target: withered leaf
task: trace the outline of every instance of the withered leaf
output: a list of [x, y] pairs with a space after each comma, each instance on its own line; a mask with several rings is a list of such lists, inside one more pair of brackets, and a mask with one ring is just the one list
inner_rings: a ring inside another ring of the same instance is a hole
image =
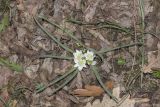
[[[96, 97], [94, 96], [99, 96], [104, 93], [104, 91], [100, 86], [92, 85], [85, 85], [84, 89], [76, 89], [71, 93], [77, 96], [81, 96], [86, 97], [93, 96]], [[113, 82], [111, 81], [109, 81], [105, 83], [106, 87], [109, 89], [113, 89]]]

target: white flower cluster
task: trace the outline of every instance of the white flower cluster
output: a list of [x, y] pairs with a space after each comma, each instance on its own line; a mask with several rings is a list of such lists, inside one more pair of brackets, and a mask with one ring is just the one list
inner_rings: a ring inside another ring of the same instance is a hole
[[77, 50], [75, 51], [77, 52], [73, 53], [74, 57], [74, 61], [75, 63], [74, 67], [77, 67], [80, 72], [83, 68], [84, 67], [86, 67], [86, 64], [91, 65], [95, 65], [96, 63], [96, 61], [94, 61], [95, 56], [93, 52], [88, 50], [86, 53], [83, 53], [82, 50]]

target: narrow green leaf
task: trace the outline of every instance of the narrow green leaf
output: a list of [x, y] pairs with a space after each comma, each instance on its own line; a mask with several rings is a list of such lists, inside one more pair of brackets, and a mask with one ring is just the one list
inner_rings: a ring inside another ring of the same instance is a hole
[[8, 67], [13, 70], [18, 72], [22, 72], [23, 70], [23, 68], [19, 65], [15, 63], [11, 62], [8, 61], [8, 60], [1, 58], [0, 59], [0, 64]]
[[46, 18], [42, 16], [40, 16], [38, 17], [46, 21], [52, 25], [58, 28], [69, 36], [76, 41], [81, 45], [84, 46], [81, 41], [80, 41], [72, 34], [74, 33], [69, 30], [64, 28], [53, 22], [52, 22]]
[[70, 74], [72, 75], [68, 77], [64, 82], [65, 83], [63, 83], [57, 88], [53, 91], [51, 95], [55, 93], [61, 89], [67, 84], [78, 74], [78, 70], [76, 70], [72, 73], [74, 74]]
[[52, 58], [57, 59], [68, 60], [72, 60], [73, 58], [74, 57], [62, 56], [49, 55], [43, 55], [38, 58]]
[[113, 51], [120, 49], [134, 46], [138, 45], [142, 45], [142, 43], [138, 42], [136, 43], [135, 43], [124, 45], [122, 46], [109, 49], [103, 49], [97, 52], [97, 54], [101, 54]]
[[4, 14], [4, 15], [0, 23], [0, 31], [1, 33], [4, 29], [5, 31], [5, 29], [9, 24], [9, 18], [8, 14]]
[[35, 17], [33, 17], [36, 23], [41, 29], [44, 33], [46, 33], [48, 37], [49, 37], [56, 43], [64, 49], [69, 52], [73, 53], [73, 50], [69, 48], [65, 45], [63, 44], [59, 41], [53, 36], [52, 35], [52, 34], [45, 29], [38, 21]]
[[107, 88], [102, 81], [98, 72], [98, 71], [97, 67], [93, 66], [91, 66], [91, 69], [94, 74], [96, 77], [101, 86], [108, 95], [117, 103], [118, 103], [118, 99], [114, 96], [113, 96], [109, 90], [108, 88], [107, 90]]
[[44, 88], [41, 87], [41, 89], [36, 91], [36, 93], [39, 93], [43, 91], [49, 87], [62, 80], [68, 76], [69, 74], [73, 73], [76, 69], [77, 68], [72, 68], [72, 69], [64, 74], [58, 78], [54, 80], [46, 86], [42, 87]]

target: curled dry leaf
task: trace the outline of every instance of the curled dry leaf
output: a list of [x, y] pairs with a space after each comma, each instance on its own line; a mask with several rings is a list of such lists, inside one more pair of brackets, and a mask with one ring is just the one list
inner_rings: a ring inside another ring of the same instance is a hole
[[[104, 93], [104, 91], [100, 86], [92, 85], [85, 85], [84, 89], [76, 89], [71, 93], [77, 96], [89, 97], [90, 96], [99, 96]], [[113, 82], [111, 81], [109, 81], [105, 83], [106, 87], [109, 89], [113, 89]]]

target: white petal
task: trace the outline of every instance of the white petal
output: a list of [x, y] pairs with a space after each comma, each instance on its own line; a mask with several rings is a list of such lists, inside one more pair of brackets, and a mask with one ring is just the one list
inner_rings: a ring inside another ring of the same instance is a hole
[[97, 62], [95, 61], [93, 61], [91, 65], [96, 65]]
[[73, 66], [75, 67], [78, 67], [79, 65], [77, 63]]
[[80, 71], [84, 68], [80, 66], [78, 68], [79, 72]]

